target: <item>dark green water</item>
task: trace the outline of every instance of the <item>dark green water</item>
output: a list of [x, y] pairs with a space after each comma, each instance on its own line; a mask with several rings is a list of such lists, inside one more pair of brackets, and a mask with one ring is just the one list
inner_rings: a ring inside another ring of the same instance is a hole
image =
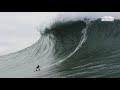
[[[0, 77], [23, 77], [44, 78], [97, 78], [101, 77], [106, 78], [113, 78], [120, 77], [120, 20], [116, 20], [113, 22], [103, 22], [99, 19], [86, 24], [85, 21], [83, 21], [77, 20], [79, 21], [72, 21], [59, 23], [55, 23], [51, 28], [46, 28], [45, 32], [41, 32], [42, 36], [41, 36], [40, 40], [33, 45], [25, 49], [18, 52], [1, 57], [0, 58]], [[41, 67], [41, 71], [39, 72], [34, 72], [35, 67], [39, 64]]]
[[[99, 18], [98, 20], [94, 21], [92, 21], [90, 26], [88, 27], [86, 36], [87, 38], [85, 42], [82, 45], [73, 55], [68, 58], [67, 58], [60, 64], [52, 68], [52, 71], [55, 70], [53, 71], [55, 72], [51, 72], [50, 77], [54, 77], [71, 78], [78, 78], [87, 77], [92, 78], [103, 77], [107, 78], [111, 77], [120, 77], [120, 20], [116, 20], [113, 22], [101, 22]], [[57, 44], [55, 48], [56, 50], [57, 48], [56, 52], [57, 54], [55, 60], [58, 61], [62, 59], [63, 56], [65, 59], [65, 55], [68, 55], [68, 53], [73, 52], [79, 43], [80, 40], [82, 36], [81, 31], [83, 30], [82, 28], [86, 27], [84, 24], [84, 22], [77, 21], [75, 22], [70, 24], [70, 22], [65, 24], [63, 24], [52, 29], [50, 34], [52, 33], [55, 37], [56, 40], [54, 40], [59, 42]], [[59, 50], [62, 52], [58, 53], [60, 51]], [[58, 48], [56, 47], [59, 46]]]

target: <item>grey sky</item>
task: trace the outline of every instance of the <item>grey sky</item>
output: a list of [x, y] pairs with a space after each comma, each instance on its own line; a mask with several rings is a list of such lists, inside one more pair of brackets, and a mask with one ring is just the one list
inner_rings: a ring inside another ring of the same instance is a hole
[[44, 13], [40, 12], [42, 13], [25, 12], [0, 12], [0, 56], [3, 55], [10, 53], [15, 52], [31, 45], [37, 41], [39, 39], [40, 35], [38, 31], [37, 30], [37, 26], [46, 19], [48, 18], [49, 19], [48, 15], [51, 16], [54, 14], [52, 13]]
[[108, 13], [102, 12], [69, 12], [36, 12], [0, 12], [0, 56], [3, 55], [10, 53], [15, 52], [19, 50], [23, 49], [31, 45], [36, 42], [39, 39], [40, 35], [38, 31], [37, 33], [37, 27], [42, 28], [46, 27], [48, 24], [48, 27], [50, 23], [56, 19], [59, 20], [65, 19], [72, 20], [78, 19], [78, 18], [87, 16], [90, 17], [96, 17], [96, 18], [104, 16], [112, 16], [116, 18], [120, 18], [120, 13], [118, 12], [106, 12]]

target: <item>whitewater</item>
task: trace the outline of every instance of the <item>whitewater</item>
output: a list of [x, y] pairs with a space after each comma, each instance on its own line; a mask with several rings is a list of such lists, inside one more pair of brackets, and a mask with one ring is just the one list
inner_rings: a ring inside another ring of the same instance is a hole
[[[0, 77], [3, 78], [91, 78], [106, 77], [104, 78], [111, 77], [120, 77], [120, 69], [119, 71], [120, 65], [120, 21], [119, 19], [115, 19], [115, 21], [111, 22], [102, 22], [100, 18], [94, 19], [88, 19], [88, 21], [87, 22], [85, 18], [76, 18], [78, 19], [73, 18], [73, 20], [69, 20], [64, 18], [55, 21], [51, 23], [44, 27], [39, 26], [39, 32], [41, 36], [39, 40], [37, 42], [30, 46], [24, 49], [17, 52], [6, 55], [0, 57]], [[36, 72], [35, 71], [37, 65], [40, 65], [41, 69], [40, 71]]]

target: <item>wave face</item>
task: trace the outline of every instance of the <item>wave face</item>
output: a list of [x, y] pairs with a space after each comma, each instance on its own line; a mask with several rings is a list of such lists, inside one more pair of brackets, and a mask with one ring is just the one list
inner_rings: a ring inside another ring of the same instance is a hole
[[[41, 38], [33, 45], [25, 49], [15, 53], [0, 57], [0, 77], [19, 77], [46, 78], [95, 78], [102, 77], [106, 78], [109, 77], [120, 77], [120, 72], [119, 67], [120, 69], [120, 20], [116, 20], [112, 22], [103, 22], [99, 19], [96, 20], [88, 22], [79, 20], [77, 21], [57, 22], [50, 27], [52, 28], [46, 28], [44, 32], [41, 32]], [[37, 72], [34, 72], [37, 65], [41, 65], [41, 71]]]

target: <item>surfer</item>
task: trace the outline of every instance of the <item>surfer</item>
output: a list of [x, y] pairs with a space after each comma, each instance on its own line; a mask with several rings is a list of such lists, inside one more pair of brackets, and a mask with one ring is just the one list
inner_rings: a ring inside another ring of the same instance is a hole
[[40, 71], [40, 67], [39, 64], [36, 68], [36, 71]]

